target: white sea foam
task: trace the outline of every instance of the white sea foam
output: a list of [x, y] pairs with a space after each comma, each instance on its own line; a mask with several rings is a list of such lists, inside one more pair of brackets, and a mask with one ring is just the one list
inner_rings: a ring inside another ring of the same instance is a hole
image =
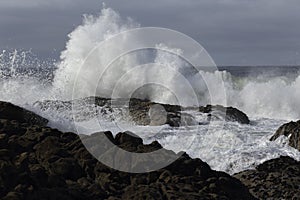
[[[113, 67], [105, 73], [101, 83], [98, 87], [96, 92], [88, 90], [94, 84], [98, 84], [99, 78], [95, 72], [98, 70], [107, 70], [100, 63], [107, 58], [90, 58], [92, 68], [81, 69], [83, 63], [86, 57], [95, 46], [105, 40], [114, 36], [119, 33], [136, 28], [140, 26], [131, 19], [123, 20], [118, 13], [109, 8], [104, 8], [98, 16], [86, 15], [82, 25], [78, 26], [73, 32], [69, 34], [69, 40], [66, 45], [66, 49], [61, 54], [61, 60], [56, 65], [58, 69], [56, 70], [51, 84], [51, 88], [46, 84], [50, 78], [42, 77], [38, 79], [30, 74], [18, 73], [15, 69], [25, 66], [29, 69], [39, 67], [40, 73], [45, 65], [33, 58], [23, 51], [4, 52], [0, 54], [0, 68], [1, 86], [0, 84], [1, 99], [13, 102], [20, 105], [37, 101], [43, 99], [71, 99], [75, 80], [82, 85], [82, 91], [75, 91], [79, 97], [98, 96], [111, 97], [113, 89], [122, 76], [132, 69], [137, 65], [143, 64], [149, 60], [153, 59], [154, 63], [173, 68], [177, 72], [184, 73], [187, 80], [192, 86], [202, 105], [209, 103], [211, 94], [216, 97], [216, 102], [221, 104], [225, 100], [221, 94], [223, 89], [222, 84], [225, 85], [227, 100], [227, 104], [238, 108], [245, 112], [252, 117], [260, 117], [293, 120], [300, 119], [300, 76], [294, 79], [288, 79], [287, 77], [259, 78], [238, 78], [234, 77], [228, 72], [224, 71], [206, 72], [202, 71], [198, 74], [194, 74], [190, 73], [186, 63], [175, 55], [161, 51], [158, 51], [153, 54], [142, 51], [138, 53], [123, 56], [122, 58], [117, 60]], [[185, 104], [189, 103], [188, 99], [191, 95], [187, 94], [187, 90], [183, 83], [178, 80], [176, 73], [172, 73], [163, 69], [159, 71], [155, 70], [137, 70], [131, 74], [129, 78], [122, 83], [122, 90], [133, 87], [140, 80], [152, 79], [163, 80], [164, 86], [168, 90], [160, 88], [150, 88], [145, 87], [143, 92], [140, 91], [140, 97], [149, 99], [153, 101], [167, 103], [176, 103], [167, 90], [175, 91], [182, 96], [187, 95]], [[123, 43], [113, 44], [111, 48], [103, 50], [114, 52], [119, 46], [126, 45], [135, 41], [127, 41], [124, 39]], [[180, 55], [180, 49], [171, 49], [166, 46], [161, 44], [156, 45], [161, 49], [165, 49], [171, 51], [175, 51]], [[213, 90], [208, 92], [206, 84], [212, 86]], [[7, 75], [7, 69], [9, 69], [9, 78]], [[205, 83], [201, 77], [205, 77], [206, 83]], [[224, 82], [219, 81], [221, 76]], [[80, 69], [82, 74], [77, 74]], [[153, 58], [149, 58], [151, 54]]]
[[[216, 101], [220, 103], [224, 102], [222, 94], [223, 83], [226, 89], [227, 104], [238, 108], [245, 112], [251, 117], [252, 125], [242, 125], [235, 123], [226, 123], [224, 128], [220, 128], [217, 124], [212, 127], [212, 131], [207, 132], [208, 125], [174, 128], [166, 126], [156, 127], [146, 127], [136, 126], [128, 122], [122, 125], [124, 129], [133, 131], [143, 137], [146, 143], [157, 140], [167, 148], [177, 151], [185, 150], [193, 157], [198, 157], [209, 163], [213, 168], [233, 173], [250, 168], [266, 160], [274, 158], [280, 155], [288, 155], [300, 160], [300, 153], [287, 146], [284, 138], [275, 142], [270, 142], [269, 138], [280, 125], [288, 120], [300, 118], [300, 76], [290, 80], [286, 77], [244, 78], [238, 78], [225, 71], [206, 72], [202, 71], [198, 74], [191, 74], [188, 70], [185, 76], [191, 84], [200, 101], [204, 105], [210, 101], [210, 95], [216, 95]], [[98, 77], [94, 70], [104, 70], [101, 65], [106, 58], [100, 57], [90, 58], [90, 67], [97, 66], [97, 69], [80, 69], [84, 72], [77, 77], [78, 71], [81, 67], [86, 57], [95, 45], [112, 37], [117, 34], [141, 26], [130, 19], [123, 20], [118, 13], [109, 8], [104, 8], [98, 16], [85, 16], [83, 23], [70, 33], [66, 48], [61, 54], [61, 61], [52, 65], [57, 67], [53, 78], [44, 73], [40, 76], [33, 76], [29, 69], [37, 67], [40, 63], [21, 51], [6, 52], [0, 53], [0, 100], [9, 101], [35, 111], [50, 120], [49, 126], [58, 128], [63, 131], [75, 131], [70, 108], [62, 106], [58, 109], [51, 107], [47, 109], [40, 109], [35, 102], [50, 99], [71, 99], [75, 80], [81, 84], [83, 89], [76, 92], [80, 98], [94, 95], [110, 97], [117, 81], [134, 66], [147, 63], [152, 55], [154, 63], [171, 67], [176, 70], [185, 73], [186, 62], [172, 54], [161, 51], [151, 52], [143, 51], [124, 56], [116, 61], [110, 71], [106, 72], [101, 83], [96, 91], [90, 91], [90, 84], [98, 84]], [[189, 104], [190, 94], [177, 78], [175, 73], [166, 73], [163, 68], [162, 71], [138, 70], [133, 73], [131, 78], [124, 80], [121, 92], [135, 86], [136, 81], [143, 79], [164, 80], [164, 86], [180, 95], [186, 97], [184, 104]], [[176, 103], [172, 94], [161, 88], [151, 87], [145, 87], [138, 91], [137, 97], [144, 98], [163, 103]], [[101, 127], [89, 124], [90, 130], [86, 130], [87, 133], [105, 130], [110, 130], [116, 133], [120, 130], [108, 118], [100, 117]], [[87, 109], [83, 105], [76, 114], [83, 116], [79, 124], [83, 127], [90, 122]], [[119, 47], [136, 41], [129, 41], [125, 40], [120, 43], [111, 45], [111, 49], [103, 49], [112, 53]], [[160, 49], [165, 49], [169, 51], [175, 51], [180, 54], [180, 49], [171, 49], [161, 44], [157, 44]], [[213, 92], [208, 93], [205, 83], [201, 77], [205, 77], [206, 83], [212, 86]], [[21, 73], [18, 69], [24, 66], [28, 69]], [[196, 118], [200, 120], [202, 116], [197, 114]], [[219, 75], [223, 78], [224, 82], [220, 82]], [[188, 140], [191, 145], [186, 145]], [[43, 64], [41, 70], [45, 69]]]

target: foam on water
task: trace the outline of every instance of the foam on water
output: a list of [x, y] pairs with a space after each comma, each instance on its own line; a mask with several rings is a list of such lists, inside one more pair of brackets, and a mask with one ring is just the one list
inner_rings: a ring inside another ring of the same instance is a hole
[[[76, 123], [77, 127], [81, 133], [91, 134], [100, 130], [108, 130], [112, 131], [114, 135], [121, 131], [131, 131], [143, 138], [144, 143], [150, 143], [156, 140], [166, 148], [176, 152], [185, 151], [193, 158], [200, 158], [209, 164], [213, 169], [227, 172], [233, 174], [247, 169], [251, 169], [267, 160], [279, 157], [280, 155], [289, 156], [294, 158], [300, 161], [300, 152], [293, 148], [289, 147], [287, 137], [282, 137], [274, 142], [268, 141], [278, 128], [288, 121], [280, 120], [264, 118], [252, 119], [250, 125], [244, 125], [232, 122], [226, 122], [224, 126], [220, 122], [206, 124], [207, 116], [198, 112], [187, 112], [195, 117], [195, 119], [203, 125], [186, 126], [177, 128], [166, 125], [162, 126], [138, 126], [133, 123], [126, 122], [126, 114], [124, 118], [125, 108], [112, 113], [106, 106], [101, 107], [97, 107], [98, 113], [102, 113], [104, 109], [106, 114], [96, 116], [100, 124], [95, 124], [93, 117], [88, 110], [92, 107], [84, 104], [77, 108], [75, 115], [79, 117]], [[52, 126], [63, 128], [64, 131], [74, 131], [74, 126], [66, 127], [65, 124], [71, 124], [72, 120], [72, 115], [74, 115], [69, 106], [59, 107], [57, 113], [50, 117]], [[53, 113], [53, 106], [46, 111], [46, 117], [50, 116], [47, 112]], [[117, 116], [120, 119], [113, 119]]]
[[[66, 45], [66, 49], [61, 54], [61, 60], [57, 63], [46, 63], [41, 61], [24, 51], [5, 51], [0, 54], [0, 60], [1, 94], [0, 98], [20, 105], [33, 103], [38, 100], [47, 99], [71, 99], [75, 80], [84, 86], [82, 91], [76, 91], [79, 97], [98, 96], [111, 97], [112, 91], [116, 83], [121, 76], [136, 65], [145, 63], [147, 60], [152, 59], [155, 63], [171, 67], [180, 72], [185, 74], [186, 63], [177, 57], [166, 52], [159, 51], [153, 54], [144, 51], [131, 55], [126, 55], [117, 61], [113, 70], [106, 74], [98, 88], [96, 93], [89, 90], [91, 84], [96, 84], [99, 78], [95, 72], [99, 69], [102, 70], [101, 61], [107, 58], [91, 58], [91, 66], [98, 69], [90, 68], [86, 69], [85, 76], [76, 76], [86, 57], [97, 44], [112, 37], [117, 34], [140, 26], [131, 19], [124, 20], [113, 10], [109, 8], [104, 8], [101, 12], [99, 16], [86, 15], [82, 25], [78, 26], [73, 32], [69, 34], [69, 40]], [[207, 84], [213, 86], [214, 93], [210, 94], [216, 96], [217, 102], [224, 102], [222, 95], [218, 96], [221, 92], [223, 83], [218, 78], [220, 75], [223, 79], [227, 97], [227, 104], [238, 108], [245, 112], [252, 117], [260, 117], [282, 119], [288, 120], [300, 118], [300, 76], [290, 79], [284, 76], [278, 77], [237, 78], [225, 71], [205, 72], [201, 70], [199, 74], [189, 75], [185, 76], [192, 85], [194, 90], [201, 99], [198, 99], [202, 105], [209, 103], [209, 96], [206, 85], [200, 77], [205, 77]], [[164, 80], [165, 87], [176, 91], [180, 94], [186, 94], [186, 89], [174, 74], [163, 71], [140, 70], [123, 83], [122, 91], [134, 86], [136, 79], [147, 79], [154, 78]], [[173, 99], [168, 95], [164, 93], [168, 91], [160, 91], [156, 88], [145, 88], [145, 92], [140, 92], [140, 98], [147, 98], [155, 102], [170, 103], [174, 103]], [[123, 43], [113, 44], [111, 49], [104, 50], [113, 52], [118, 46], [127, 45], [135, 41], [127, 41], [124, 39]], [[53, 78], [53, 73], [43, 73], [48, 70], [47, 64], [56, 67]], [[180, 49], [171, 49], [161, 44], [157, 44], [160, 48], [180, 53]], [[184, 104], [188, 104], [188, 94], [187, 98]], [[151, 54], [153, 58], [148, 58]], [[24, 68], [27, 70], [19, 71]], [[33, 73], [31, 69], [36, 70]]]
[[[225, 85], [228, 104], [238, 108], [247, 113], [251, 117], [252, 125], [243, 125], [227, 122], [223, 128], [218, 124], [173, 128], [166, 126], [155, 127], [143, 126], [136, 126], [120, 116], [123, 129], [132, 131], [141, 136], [147, 144], [156, 139], [165, 147], [177, 151], [186, 151], [193, 157], [198, 157], [209, 163], [215, 169], [232, 173], [251, 168], [264, 161], [283, 155], [288, 155], [300, 161], [300, 153], [287, 146], [285, 137], [273, 143], [268, 140], [278, 127], [289, 120], [300, 118], [300, 76], [291, 79], [284, 76], [273, 77], [241, 78], [232, 76], [229, 72], [224, 71], [206, 72], [202, 71], [198, 74], [188, 74], [187, 79], [193, 86], [202, 104], [209, 103], [209, 95], [205, 84], [201, 79], [202, 75], [212, 86], [218, 102], [223, 102], [222, 96], [218, 96], [221, 92], [222, 84], [217, 77], [222, 75]], [[141, 26], [130, 19], [123, 20], [118, 13], [109, 8], [104, 8], [98, 16], [86, 15], [82, 24], [69, 34], [69, 40], [66, 45], [66, 49], [61, 53], [61, 61], [57, 63], [45, 63], [33, 58], [23, 51], [1, 52], [0, 57], [0, 100], [8, 101], [34, 111], [50, 120], [49, 126], [58, 128], [63, 131], [75, 131], [72, 116], [75, 112], [67, 105], [50, 106], [44, 110], [34, 102], [46, 100], [71, 100], [73, 86], [77, 73], [85, 58], [95, 45], [112, 37], [116, 34]], [[116, 62], [114, 70], [106, 74], [96, 93], [91, 94], [94, 95], [110, 97], [114, 85], [119, 77], [134, 66], [145, 63], [151, 55], [153, 62], [170, 66], [184, 72], [185, 63], [172, 54], [160, 51], [152, 53], [143, 51], [129, 56], [125, 56]], [[84, 105], [76, 111], [76, 115], [81, 116], [81, 120], [76, 124], [91, 128], [84, 131], [88, 134], [98, 131], [110, 130], [115, 133], [119, 131], [114, 121], [110, 120], [109, 116], [98, 116], [102, 124], [101, 128], [91, 123], [90, 118], [89, 106]], [[189, 103], [189, 95], [177, 80], [175, 74], [167, 74], [163, 71], [148, 71], [139, 71], [133, 75], [140, 79], [157, 78], [165, 81], [165, 86], [173, 89], [186, 98], [185, 104]], [[146, 98], [159, 102], [168, 103], [174, 103], [172, 96], [159, 88], [147, 88], [139, 92], [137, 97]], [[91, 96], [90, 85], [97, 83], [97, 78], [91, 69], [85, 69], [85, 76], [76, 77], [83, 87], [83, 91], [76, 91], [81, 98]], [[139, 41], [124, 41], [122, 43], [114, 44], [111, 49], [104, 49], [113, 53], [119, 46]], [[91, 64], [101, 68], [101, 59], [107, 58], [91, 58]], [[135, 79], [128, 79], [124, 84], [124, 89], [135, 85]], [[50, 67], [44, 67], [48, 64], [58, 69], [54, 72], [48, 73]], [[190, 113], [201, 122], [203, 116], [196, 113]], [[180, 52], [180, 49], [170, 49], [166, 46], [159, 47]], [[120, 113], [113, 113], [115, 117]]]
[[[242, 125], [235, 123], [226, 123], [224, 127], [218, 127], [218, 125], [211, 127], [211, 131], [207, 131], [207, 126], [195, 127], [190, 127], [185, 130], [175, 130], [169, 129], [166, 134], [161, 137], [157, 136], [155, 137], [163, 146], [168, 147], [177, 152], [184, 150], [192, 157], [199, 158], [208, 163], [213, 169], [227, 172], [233, 174], [244, 170], [253, 168], [267, 160], [269, 160], [284, 155], [300, 160], [300, 154], [298, 150], [292, 148], [287, 145], [287, 138], [283, 137], [279, 140], [275, 142], [270, 142], [269, 138], [275, 133], [277, 125], [281, 122], [272, 120], [258, 120], [256, 126], [250, 125]], [[191, 144], [187, 147], [187, 143]]]

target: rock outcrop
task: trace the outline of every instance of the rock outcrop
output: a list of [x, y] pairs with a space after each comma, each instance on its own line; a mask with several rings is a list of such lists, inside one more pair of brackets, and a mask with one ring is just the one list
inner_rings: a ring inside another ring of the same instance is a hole
[[[104, 109], [100, 109], [99, 114], [106, 116], [110, 113], [118, 113], [118, 117], [125, 115], [125, 119], [129, 118], [138, 125], [148, 125], [157, 126], [167, 124], [173, 127], [196, 125], [203, 123], [198, 121], [188, 112], [207, 114], [207, 124], [211, 120], [222, 120], [234, 122], [238, 122], [242, 124], [249, 124], [250, 121], [246, 114], [236, 108], [230, 107], [226, 107], [218, 105], [214, 106], [210, 105], [203, 107], [183, 107], [176, 105], [172, 105], [156, 103], [146, 100], [134, 99], [136, 98], [128, 99], [109, 99], [97, 97], [91, 97], [75, 101], [76, 106], [82, 104], [86, 106], [96, 105]], [[42, 102], [37, 102], [36, 105], [43, 109], [48, 109], [49, 107], [59, 109], [72, 109], [72, 104], [73, 102], [46, 101]], [[112, 117], [115, 114], [111, 114]], [[90, 116], [92, 116], [90, 112]]]
[[133, 121], [140, 125], [153, 125], [157, 126], [167, 124], [173, 127], [186, 126], [193, 125], [197, 124], [196, 120], [193, 117], [193, 116], [186, 113], [182, 113], [183, 109], [182, 107], [174, 105], [160, 104], [152, 102], [145, 100], [134, 99], [130, 99], [129, 104], [129, 112], [131, 117]]
[[290, 122], [281, 126], [271, 138], [271, 139], [269, 140], [274, 141], [281, 136], [284, 136], [289, 137], [289, 144], [290, 146], [295, 148], [299, 150], [300, 152], [300, 120], [296, 122]]
[[35, 114], [34, 113], [12, 104], [7, 102], [0, 102], [0, 119], [16, 120], [17, 121], [21, 123], [26, 123], [31, 125], [35, 125], [46, 126], [46, 125], [48, 122], [48, 120], [41, 117]]
[[250, 122], [250, 121], [247, 115], [241, 111], [235, 108], [231, 107], [226, 107], [218, 105], [214, 106], [210, 105], [205, 106], [207, 107], [200, 107], [199, 110], [200, 112], [207, 113], [212, 117], [217, 117], [225, 118], [226, 121], [238, 122], [242, 124], [249, 124]]
[[288, 157], [282, 157], [265, 162], [258, 166], [257, 166], [255, 170], [249, 170], [241, 172], [233, 176], [240, 180], [248, 187], [250, 191], [256, 198], [261, 199], [299, 199], [300, 195], [300, 162]]
[[[129, 104], [129, 109], [130, 115], [134, 121], [141, 125], [148, 125], [154, 122], [154, 125], [168, 124], [171, 126], [176, 127], [184, 125], [191, 125], [200, 124], [193, 117], [193, 116], [184, 112], [189, 111], [198, 112], [208, 114], [210, 119], [212, 117], [227, 121], [238, 122], [242, 124], [249, 124], [250, 121], [247, 115], [241, 111], [235, 108], [231, 107], [226, 107], [219, 105], [214, 106], [210, 105], [198, 107], [183, 107], [176, 105], [172, 105], [156, 103], [146, 100], [134, 99], [130, 99]], [[96, 102], [100, 102], [103, 106], [103, 99], [96, 98]], [[116, 101], [125, 101], [121, 99]], [[151, 112], [152, 109], [155, 112]], [[160, 120], [154, 120], [158, 118]], [[155, 123], [156, 121], [159, 123]]]
[[[21, 118], [23, 114], [17, 113], [13, 119], [6, 117], [10, 110], [5, 110], [6, 114], [0, 114], [5, 117], [0, 119], [0, 199], [6, 200], [13, 199], [93, 199], [213, 199], [255, 199], [241, 182], [225, 173], [212, 170], [208, 165], [199, 159], [191, 159], [187, 154], [183, 154], [171, 165], [153, 172], [136, 174], [121, 172], [110, 168], [97, 161], [86, 149], [82, 142], [97, 146], [97, 142], [94, 138], [100, 134], [105, 135], [112, 143], [125, 150], [132, 152], [150, 152], [163, 148], [156, 142], [145, 146], [141, 139], [130, 133], [119, 133], [114, 137], [110, 132], [98, 133], [88, 136], [81, 136], [71, 133], [63, 133], [57, 130], [46, 127], [41, 124], [32, 124]], [[20, 108], [10, 105], [12, 110]], [[101, 148], [108, 151], [111, 149], [105, 149], [103, 143]], [[41, 119], [36, 115], [32, 114], [36, 118]]]

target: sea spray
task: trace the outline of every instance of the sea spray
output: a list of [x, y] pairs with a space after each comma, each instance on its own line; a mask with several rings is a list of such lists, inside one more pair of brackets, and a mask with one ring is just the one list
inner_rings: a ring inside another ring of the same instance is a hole
[[[184, 80], [178, 78], [178, 73], [185, 73], [188, 63], [178, 56], [182, 53], [180, 49], [169, 48], [168, 46], [161, 43], [157, 43], [155, 49], [141, 49], [137, 51], [128, 53], [116, 59], [113, 55], [120, 49], [125, 49], [133, 44], [144, 44], [147, 36], [125, 37], [114, 42], [115, 38], [110, 41], [109, 48], [105, 48], [101, 45], [106, 41], [120, 33], [140, 27], [130, 19], [122, 20], [118, 13], [109, 8], [104, 8], [98, 17], [89, 16], [85, 16], [83, 24], [75, 29], [69, 36], [69, 40], [66, 46], [66, 50], [62, 52], [61, 57], [62, 60], [56, 72], [53, 84], [55, 90], [60, 91], [65, 95], [65, 99], [72, 99], [75, 92], [76, 98], [82, 98], [90, 96], [99, 96], [111, 98], [113, 94], [119, 93], [114, 98], [128, 98], [128, 93], [134, 89], [138, 83], [156, 82], [160, 82], [162, 87], [152, 86], [144, 87], [144, 91], [140, 91], [139, 95], [135, 94], [135, 98], [147, 99], [157, 102], [173, 104], [178, 104], [175, 99], [179, 96], [184, 97], [183, 104], [187, 106], [196, 104], [192, 97], [195, 93], [194, 91], [189, 91], [184, 86], [188, 81], [192, 86], [198, 95], [201, 104], [206, 104], [209, 100], [208, 93], [200, 90], [207, 90], [200, 75], [198, 74], [185, 74]], [[122, 80], [122, 88], [116, 93], [116, 85], [123, 76], [128, 76], [127, 79]], [[155, 67], [145, 66], [148, 63], [157, 65]], [[75, 82], [81, 86], [74, 89]], [[113, 62], [108, 66], [105, 64], [109, 62]], [[100, 53], [94, 53], [97, 49]], [[110, 60], [111, 57], [117, 60]], [[106, 54], [101, 54], [104, 50]], [[144, 67], [136, 68], [143, 65]]]
[[[77, 27], [69, 36], [69, 40], [59, 62], [43, 62], [20, 51], [8, 51], [0, 53], [0, 100], [14, 103], [34, 111], [50, 120], [49, 126], [65, 131], [75, 131], [73, 124], [70, 106], [62, 104], [48, 107], [41, 109], [36, 102], [47, 100], [68, 100], [72, 99], [73, 84], [76, 79], [83, 85], [84, 91], [74, 91], [83, 95], [80, 97], [86, 97], [90, 94], [109, 97], [112, 91], [112, 87], [119, 75], [129, 70], [134, 66], [152, 61], [158, 64], [168, 65], [184, 74], [193, 87], [204, 106], [209, 100], [209, 95], [206, 87], [206, 83], [201, 80], [203, 76], [213, 88], [217, 101], [223, 102], [222, 95], [218, 96], [222, 91], [222, 84], [225, 85], [227, 100], [227, 104], [238, 108], [247, 113], [251, 119], [251, 125], [242, 125], [235, 123], [226, 123], [223, 130], [207, 132], [208, 126], [204, 125], [187, 127], [173, 128], [166, 126], [159, 127], [135, 126], [127, 122], [124, 127], [143, 137], [147, 144], [157, 139], [164, 147], [177, 151], [185, 150], [193, 157], [198, 157], [207, 162], [214, 169], [221, 170], [233, 173], [254, 167], [258, 164], [281, 155], [287, 155], [299, 160], [300, 158], [299, 152], [285, 145], [286, 138], [282, 138], [282, 141], [270, 142], [269, 139], [278, 127], [287, 121], [276, 119], [300, 119], [300, 77], [298, 73], [294, 78], [287, 78], [284, 73], [277, 77], [242, 77], [234, 76], [227, 71], [202, 71], [195, 75], [190, 70], [185, 71], [187, 63], [172, 54], [161, 51], [142, 51], [125, 56], [115, 62], [117, 71], [105, 75], [97, 93], [89, 92], [89, 83], [96, 84], [98, 77], [92, 71], [86, 70], [91, 76], [77, 77], [77, 73], [84, 59], [96, 44], [108, 39], [121, 32], [140, 27], [130, 19], [123, 20], [118, 13], [109, 8], [104, 8], [98, 16], [85, 16], [83, 24]], [[156, 101], [167, 103], [174, 103], [171, 93], [161, 93], [161, 88], [146, 87], [136, 93], [138, 97], [142, 97]], [[153, 72], [141, 71], [135, 77], [142, 80], [154, 76], [158, 79], [165, 79], [166, 86], [182, 94], [186, 92], [172, 75], [164, 77], [162, 73], [158, 75]], [[115, 130], [114, 123], [108, 122], [100, 117], [103, 130], [95, 129], [94, 124], [90, 124], [92, 131]], [[112, 52], [119, 46], [138, 41], [124, 41], [122, 43], [114, 44], [111, 49], [103, 49]], [[194, 144], [186, 148], [186, 142], [190, 137], [195, 138]], [[101, 69], [102, 57], [95, 58], [97, 66]], [[89, 116], [82, 115], [82, 123], [88, 123]], [[88, 113], [88, 107], [83, 104], [81, 113]], [[178, 49], [170, 49], [166, 46], [162, 48], [181, 53]], [[157, 133], [158, 128], [161, 132], [157, 137], [148, 133]], [[134, 84], [130, 78], [126, 85]], [[218, 76], [222, 77], [223, 81], [218, 80]], [[188, 104], [188, 94], [187, 99], [186, 104]], [[109, 113], [115, 115], [118, 113]]]
[[[77, 77], [77, 74], [84, 60], [93, 47], [104, 40], [108, 39], [121, 32], [140, 27], [140, 25], [129, 18], [125, 20], [121, 18], [119, 14], [110, 8], [104, 8], [98, 16], [85, 15], [82, 25], [78, 26], [73, 32], [69, 34], [69, 40], [66, 45], [66, 49], [61, 54], [61, 61], [57, 62], [48, 62], [40, 61], [30, 53], [23, 51], [5, 51], [0, 54], [0, 75], [1, 79], [0, 92], [0, 96], [1, 100], [10, 101], [19, 105], [32, 104], [36, 101], [46, 99], [61, 99], [70, 100], [72, 96], [72, 90], [75, 79], [83, 84], [96, 83], [99, 78], [91, 69], [90, 77]], [[134, 66], [151, 61], [155, 63], [167, 65], [171, 66], [175, 69], [179, 69], [180, 73], [184, 73], [199, 98], [202, 105], [209, 103], [209, 96], [206, 85], [200, 77], [205, 77], [215, 89], [214, 95], [219, 102], [222, 102], [222, 96], [217, 96], [223, 91], [217, 91], [222, 89], [221, 84], [225, 85], [227, 100], [227, 104], [239, 108], [245, 112], [251, 117], [259, 117], [283, 119], [296, 119], [300, 118], [300, 108], [299, 104], [300, 100], [300, 76], [290, 80], [283, 76], [279, 77], [264, 77], [252, 78], [244, 77], [240, 78], [232, 76], [229, 72], [223, 71], [206, 72], [202, 71], [198, 74], [189, 74], [187, 63], [180, 59], [176, 56], [169, 53], [160, 51], [148, 52], [144, 50], [124, 56], [113, 64], [117, 66], [115, 71], [110, 71], [110, 75], [105, 76], [102, 83], [96, 94], [91, 92], [82, 95], [83, 98], [90, 94], [107, 97], [110, 97], [114, 84], [119, 76], [125, 73]], [[174, 99], [164, 89], [161, 93], [156, 87], [151, 88], [146, 88], [142, 96], [135, 97], [147, 98], [153, 101], [165, 103], [174, 103]], [[176, 88], [178, 93], [184, 92], [184, 88], [180, 88], [181, 84], [175, 81], [171, 74], [166, 75], [153, 72], [149, 73], [144, 72], [135, 76], [140, 79], [146, 79], [151, 75], [156, 75], [158, 79], [170, 79], [166, 86], [172, 89]], [[137, 42], [124, 40], [123, 43], [113, 45], [111, 49], [105, 49], [105, 51], [112, 51], [120, 45], [126, 45], [131, 42]], [[95, 66], [100, 69], [102, 67], [98, 57]], [[218, 76], [222, 77], [224, 82], [218, 81]], [[84, 92], [88, 91], [88, 85], [85, 86]], [[125, 84], [131, 85], [130, 80]], [[186, 68], [188, 72], [183, 72]], [[188, 100], [184, 102], [188, 104]]]
[[[72, 99], [72, 90], [74, 85], [75, 79], [83, 84], [87, 83], [89, 81], [97, 81], [99, 77], [95, 76], [94, 70], [99, 70], [99, 66], [103, 68], [106, 66], [101, 66], [101, 60], [102, 64], [106, 58], [91, 58], [96, 60], [95, 61], [90, 69], [90, 77], [77, 76], [78, 70], [86, 70], [81, 68], [83, 63], [88, 55], [93, 49], [98, 44], [107, 39], [123, 31], [126, 31], [140, 26], [130, 19], [124, 20], [116, 12], [109, 8], [103, 8], [99, 16], [85, 15], [84, 17], [83, 24], [77, 27], [73, 32], [68, 35], [69, 39], [66, 45], [66, 49], [61, 54], [61, 60], [59, 67], [55, 73], [55, 77], [53, 83], [54, 88], [63, 92], [66, 99]], [[112, 51], [120, 45], [126, 45], [129, 41], [124, 40], [122, 44], [115, 44], [111, 46], [111, 49], [103, 49], [103, 51]], [[125, 68], [129, 65], [135, 63], [125, 63], [135, 60], [131, 59], [120, 63]], [[84, 90], [89, 90], [88, 85]], [[85, 97], [83, 93], [82, 97]]]

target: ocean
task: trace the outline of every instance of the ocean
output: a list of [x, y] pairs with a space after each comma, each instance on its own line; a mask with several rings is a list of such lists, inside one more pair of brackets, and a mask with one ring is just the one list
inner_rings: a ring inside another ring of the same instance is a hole
[[[52, 60], [42, 61], [31, 53], [23, 50], [3, 51], [0, 55], [0, 100], [10, 102], [33, 111], [49, 120], [49, 126], [64, 131], [69, 131], [89, 134], [99, 131], [110, 131], [115, 134], [121, 131], [131, 131], [143, 138], [145, 144], [156, 140], [166, 148], [176, 152], [185, 151], [193, 158], [200, 158], [209, 164], [213, 169], [227, 172], [231, 174], [252, 168], [265, 161], [284, 155], [300, 160], [300, 152], [288, 146], [287, 142], [288, 138], [282, 137], [274, 142], [268, 141], [281, 125], [292, 120], [300, 120], [300, 66], [241, 66], [213, 67], [209, 70], [191, 70], [191, 66], [172, 53], [181, 52], [173, 49], [168, 52], [153, 50], [147, 51], [143, 50], [117, 58], [109, 67], [101, 65], [108, 59], [100, 54], [94, 55], [86, 62], [86, 58], [95, 44], [100, 43], [123, 31], [141, 27], [130, 20], [124, 20], [112, 9], [104, 8], [99, 16], [87, 16], [82, 24], [71, 33], [65, 49], [61, 54], [60, 60]], [[250, 124], [244, 125], [234, 122], [206, 123], [206, 116], [198, 112], [187, 112], [197, 120], [199, 125], [176, 127], [164, 126], [140, 126], [135, 124], [127, 117], [119, 112], [113, 112], [105, 106], [96, 106], [96, 109], [106, 110], [105, 114], [96, 116], [98, 124], [93, 123], [90, 105], [82, 104], [78, 107], [71, 107], [65, 102], [86, 97], [95, 96], [111, 98], [125, 98], [132, 97], [150, 100], [154, 102], [187, 106], [197, 106], [211, 104], [218, 104], [235, 107], [246, 113], [250, 119]], [[125, 41], [113, 45], [113, 48], [120, 48], [136, 41]], [[51, 100], [58, 103], [42, 107], [36, 102], [41, 102]], [[99, 49], [113, 55], [116, 49]], [[74, 122], [74, 113], [81, 119]], [[146, 65], [150, 62], [158, 66]], [[136, 69], [132, 66], [143, 66]]]

